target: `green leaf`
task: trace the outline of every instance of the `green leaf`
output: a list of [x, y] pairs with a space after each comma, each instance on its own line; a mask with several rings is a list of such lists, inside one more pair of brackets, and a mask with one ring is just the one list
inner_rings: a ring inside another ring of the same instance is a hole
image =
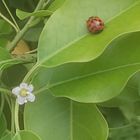
[[7, 22], [2, 19], [0, 19], [0, 37], [4, 35], [9, 34], [12, 32], [12, 28]]
[[47, 86], [47, 88], [51, 89], [51, 90], [55, 96], [62, 97], [67, 97], [74, 100], [82, 102], [103, 102], [108, 100], [120, 94], [121, 92], [124, 88], [131, 76], [132, 77], [140, 68], [140, 58], [139, 56], [140, 52], [140, 48], [139, 46], [140, 42], [139, 35], [140, 35], [137, 31], [137, 33], [130, 34], [126, 36], [118, 38], [118, 39], [111, 44], [110, 45], [102, 55], [95, 60], [87, 63], [76, 63], [68, 64], [54, 68], [54, 70], [53, 75], [51, 80]]
[[7, 51], [3, 48], [0, 47], [0, 63], [3, 59], [4, 60], [11, 58], [11, 57], [8, 51]]
[[21, 131], [20, 131], [14, 136], [12, 140], [41, 140], [37, 135], [32, 132], [28, 131], [23, 131], [25, 130]]
[[139, 90], [140, 77], [140, 73], [138, 73], [134, 75], [128, 82], [126, 86], [120, 94], [120, 95], [106, 102], [101, 103], [100, 105], [106, 107], [117, 107], [122, 106], [127, 104], [131, 104], [135, 102], [140, 101]]
[[16, 14], [20, 20], [22, 20], [31, 16], [42, 17], [46, 16], [50, 16], [52, 13], [52, 11], [46, 10], [41, 10], [34, 12], [31, 13], [27, 12], [17, 9], [16, 12]]
[[[89, 61], [98, 57], [105, 49], [108, 44], [116, 38], [121, 35], [129, 32], [140, 31], [140, 15], [139, 17], [140, 9], [140, 0], [124, 0], [126, 1], [118, 0], [113, 0], [109, 3], [108, 0], [67, 0], [62, 7], [57, 10], [51, 17], [46, 24], [40, 37], [38, 48], [38, 64], [42, 64], [42, 63], [46, 66], [54, 66], [70, 62], [84, 62]], [[97, 35], [89, 34], [86, 28], [86, 20], [92, 16], [98, 16], [105, 21], [105, 27], [104, 31]]]
[[108, 128], [106, 122], [101, 114], [97, 108], [94, 104], [84, 104], [76, 102], [70, 101], [69, 99], [63, 98], [59, 98], [53, 97], [50, 93], [42, 92], [43, 93], [37, 95], [36, 97], [36, 101], [35, 102], [30, 104], [30, 103], [26, 105], [25, 110], [25, 129], [34, 131], [35, 132], [40, 136], [42, 140], [73, 140], [106, 140], [108, 135]]

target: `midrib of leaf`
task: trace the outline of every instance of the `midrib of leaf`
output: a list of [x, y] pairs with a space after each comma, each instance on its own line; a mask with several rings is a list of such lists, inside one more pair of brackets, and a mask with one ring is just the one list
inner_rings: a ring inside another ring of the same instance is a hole
[[[54, 58], [52, 57], [58, 54], [62, 51], [66, 49], [75, 43], [82, 39], [88, 35], [90, 34], [88, 33], [85, 34], [74, 40], [67, 44], [63, 47], [53, 53], [48, 57], [41, 60], [42, 61], [37, 60], [39, 61], [37, 62], [40, 67], [43, 63], [44, 63], [48, 61], [49, 59]], [[126, 12], [134, 7], [140, 3], [140, 1], [138, 1], [136, 2], [130, 6], [119, 13], [109, 19], [105, 22], [106, 24], [110, 22], [122, 14]], [[129, 32], [125, 32], [121, 34], [119, 34], [115, 37], [107, 44], [105, 46], [106, 49], [106, 46], [116, 38], [121, 35]], [[99, 55], [103, 53], [102, 52], [104, 52], [105, 49], [103, 49], [103, 50], [98, 56], [97, 55], [94, 59], [98, 57], [99, 56], [101, 56]]]
[[[73, 115], [73, 102], [74, 101], [70, 100], [70, 140], [74, 140], [73, 131], [73, 121], [74, 123]], [[84, 129], [85, 129], [85, 131], [89, 134], [91, 138], [93, 138], [92, 134], [89, 132], [88, 128], [87, 128], [81, 124], [77, 122], [74, 122], [76, 123], [81, 127]]]
[[66, 84], [66, 83], [81, 79], [83, 79], [91, 76], [100, 74], [112, 71], [118, 70], [124, 68], [128, 68], [132, 66], [135, 66], [140, 65], [140, 63], [135, 63], [133, 64], [122, 65], [117, 67], [116, 67], [104, 70], [95, 72], [88, 74], [82, 75], [84, 76], [79, 76], [66, 80], [50, 85], [52, 84], [50, 84], [48, 88], [54, 88], [52, 87], [58, 86], [62, 84]]

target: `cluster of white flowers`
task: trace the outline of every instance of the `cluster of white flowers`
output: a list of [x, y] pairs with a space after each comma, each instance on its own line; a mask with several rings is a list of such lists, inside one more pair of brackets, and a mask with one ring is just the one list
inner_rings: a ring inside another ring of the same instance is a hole
[[23, 104], [29, 102], [27, 101], [34, 102], [35, 100], [35, 95], [33, 93], [33, 89], [34, 89], [33, 85], [30, 84], [29, 86], [27, 83], [21, 83], [19, 86], [12, 89], [12, 93], [17, 96], [17, 100], [18, 104], [23, 105]]

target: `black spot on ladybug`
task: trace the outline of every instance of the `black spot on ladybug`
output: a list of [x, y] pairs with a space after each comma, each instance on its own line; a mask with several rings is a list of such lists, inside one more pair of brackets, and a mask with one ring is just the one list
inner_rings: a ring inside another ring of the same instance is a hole
[[89, 32], [93, 33], [97, 33], [101, 32], [104, 28], [104, 24], [103, 20], [96, 16], [95, 17], [93, 16], [91, 17], [89, 17], [89, 18], [86, 23], [87, 23], [87, 27]]

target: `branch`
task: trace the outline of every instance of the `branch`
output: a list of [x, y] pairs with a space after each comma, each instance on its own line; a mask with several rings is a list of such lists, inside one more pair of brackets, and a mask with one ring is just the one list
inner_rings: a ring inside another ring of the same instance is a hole
[[[33, 15], [31, 18], [30, 16], [30, 18], [21, 31], [17, 33], [17, 34], [13, 40], [8, 46], [9, 53], [10, 51], [11, 53], [14, 49], [16, 45], [23, 36], [28, 30], [31, 26], [31, 24], [35, 18]], [[43, 5], [45, 1], [46, 0], [40, 0], [35, 10], [33, 11], [35, 12], [41, 9], [42, 9]]]

